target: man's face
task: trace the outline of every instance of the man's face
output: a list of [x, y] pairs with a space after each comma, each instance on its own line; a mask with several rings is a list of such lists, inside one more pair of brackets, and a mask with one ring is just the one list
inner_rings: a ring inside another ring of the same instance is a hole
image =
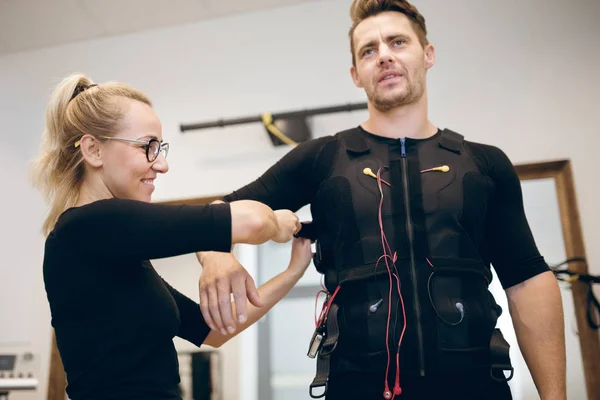
[[384, 112], [400, 106], [414, 103], [421, 99], [426, 89], [426, 71], [433, 66], [435, 59], [435, 53], [432, 44], [423, 48], [409, 19], [403, 13], [391, 11], [382, 13], [364, 20], [356, 27], [353, 34], [356, 65], [351, 67], [351, 75], [357, 87], [364, 88], [370, 103], [377, 109]]

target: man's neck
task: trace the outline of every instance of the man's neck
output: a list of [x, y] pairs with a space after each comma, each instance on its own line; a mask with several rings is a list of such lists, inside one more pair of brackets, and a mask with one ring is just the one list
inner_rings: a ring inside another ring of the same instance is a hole
[[437, 131], [437, 127], [432, 124], [428, 119], [427, 96], [423, 95], [420, 100], [414, 103], [402, 106], [383, 112], [378, 110], [369, 103], [369, 119], [360, 126], [367, 131], [375, 135], [392, 138], [406, 138], [423, 139], [433, 136]]

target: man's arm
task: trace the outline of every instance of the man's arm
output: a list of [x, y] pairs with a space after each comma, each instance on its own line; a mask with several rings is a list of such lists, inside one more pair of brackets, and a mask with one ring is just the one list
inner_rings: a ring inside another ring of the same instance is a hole
[[[199, 283], [200, 303], [203, 316], [212, 329], [216, 329], [223, 334], [235, 332], [236, 323], [233, 317], [234, 305], [237, 312], [237, 320], [241, 323], [247, 319], [246, 298], [255, 306], [259, 307], [263, 305], [258, 293], [253, 279], [231, 253], [204, 252], [196, 254], [203, 268]], [[228, 202], [245, 199], [263, 202], [273, 209], [288, 209], [294, 212], [310, 202], [316, 191], [316, 187], [319, 181], [319, 175], [315, 173], [315, 166], [319, 154], [332, 137], [324, 137], [299, 144], [255, 181], [224, 197], [224, 201]], [[234, 303], [230, 301], [233, 293]]]
[[506, 290], [510, 312], [520, 349], [528, 366], [542, 400], [566, 400], [566, 368], [564, 320], [560, 290], [554, 274], [548, 271], [531, 278]]
[[484, 160], [483, 170], [488, 173], [493, 182], [493, 194], [489, 201], [486, 219], [486, 245], [489, 257], [507, 294], [510, 312], [520, 347], [542, 399], [565, 399], [566, 375], [565, 356], [565, 343], [562, 305], [557, 282], [538, 250], [525, 214], [520, 180], [511, 162], [502, 151], [494, 147], [482, 145], [473, 149], [480, 159]]

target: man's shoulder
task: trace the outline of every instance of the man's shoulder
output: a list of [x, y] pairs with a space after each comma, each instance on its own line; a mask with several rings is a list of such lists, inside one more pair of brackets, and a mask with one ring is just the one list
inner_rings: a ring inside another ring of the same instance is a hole
[[466, 134], [456, 130], [449, 128], [440, 128], [442, 134], [442, 138], [447, 137], [451, 137], [457, 140], [461, 139], [460, 140], [464, 147], [468, 149], [474, 148], [478, 150], [486, 152], [501, 151], [499, 148], [493, 145], [481, 142], [468, 139]]
[[345, 143], [351, 137], [355, 137], [360, 134], [358, 128], [352, 128], [309, 139], [303, 142], [299, 143], [297, 151], [314, 156], [320, 152], [325, 147], [334, 143]]
[[313, 142], [326, 143], [333, 141], [342, 141], [349, 136], [353, 136], [360, 135], [360, 129], [357, 127], [353, 127], [351, 128], [342, 130], [327, 134], [327, 135], [317, 137], [309, 140], [309, 142]]
[[485, 143], [478, 141], [464, 139], [463, 143], [463, 147], [468, 155], [469, 155], [482, 171], [487, 171], [488, 174], [494, 174], [494, 171], [501, 171], [506, 169], [504, 168], [512, 168], [512, 163], [506, 153], [498, 146], [493, 144]]
[[351, 128], [347, 129], [338, 132], [333, 136], [342, 144], [346, 151], [359, 154], [367, 152], [369, 150], [370, 146], [367, 140], [364, 135], [364, 131], [358, 126]]
[[496, 153], [504, 153], [498, 146], [491, 144], [475, 141], [465, 139], [464, 141], [465, 147], [469, 150], [484, 154], [489, 155]]
[[[512, 168], [512, 164], [507, 155], [499, 146], [474, 140], [467, 139], [465, 134], [459, 132], [445, 127], [442, 132], [446, 137], [446, 141], [460, 142], [460, 147], [466, 155], [470, 157], [481, 170], [492, 175], [494, 171], [503, 170], [506, 168]], [[443, 135], [441, 140], [444, 140]]]
[[340, 137], [344, 137], [349, 135], [353, 135], [360, 134], [360, 130], [359, 126], [355, 126], [350, 128], [339, 131], [332, 135], [332, 136], [340, 138]]
[[329, 134], [312, 138], [309, 139], [300, 143], [299, 144], [303, 146], [312, 147], [319, 147], [324, 145], [330, 142], [338, 140], [337, 133], [333, 133], [335, 134]]

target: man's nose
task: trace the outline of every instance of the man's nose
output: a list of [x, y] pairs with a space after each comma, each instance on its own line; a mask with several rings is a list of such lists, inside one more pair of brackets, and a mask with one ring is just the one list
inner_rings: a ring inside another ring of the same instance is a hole
[[378, 61], [380, 65], [383, 65], [387, 63], [392, 63], [394, 62], [394, 58], [392, 52], [391, 52], [389, 47], [385, 44], [381, 44], [379, 47], [378, 55], [379, 53]]

